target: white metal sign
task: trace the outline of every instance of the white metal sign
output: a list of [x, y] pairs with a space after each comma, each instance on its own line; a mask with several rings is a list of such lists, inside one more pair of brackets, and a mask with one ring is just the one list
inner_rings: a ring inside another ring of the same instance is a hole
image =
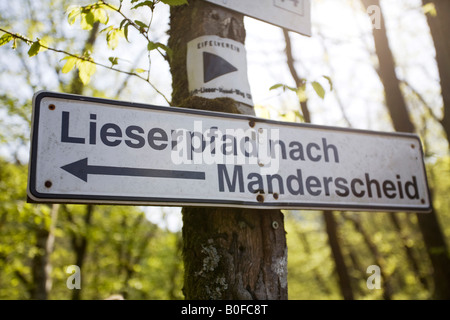
[[266, 22], [282, 27], [307, 36], [311, 36], [311, 25], [310, 0], [205, 0], [207, 1], [227, 8]]
[[384, 133], [271, 121], [248, 116], [153, 106], [40, 91], [34, 98], [32, 140], [28, 193], [32, 200], [39, 202], [96, 203], [108, 204], [224, 206], [257, 208], [306, 209], [381, 210], [426, 212], [431, 208], [420, 140], [415, 135]]
[[246, 51], [244, 45], [236, 41], [212, 35], [207, 35], [195, 39], [189, 42], [187, 46], [187, 67], [188, 83], [190, 94], [210, 99], [222, 97], [227, 97], [249, 105], [253, 105], [247, 74], [247, 68]]

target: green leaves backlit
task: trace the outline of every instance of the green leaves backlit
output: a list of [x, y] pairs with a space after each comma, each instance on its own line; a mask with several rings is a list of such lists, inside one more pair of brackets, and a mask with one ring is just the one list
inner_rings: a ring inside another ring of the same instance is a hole
[[[318, 96], [322, 99], [324, 99], [326, 94], [326, 90], [325, 89], [319, 81], [309, 81], [305, 79], [302, 79], [302, 85], [297, 88], [295, 87], [288, 86], [284, 84], [276, 84], [272, 86], [269, 90], [282, 89], [284, 93], [287, 90], [292, 91], [296, 93], [300, 101], [303, 102], [307, 100], [306, 89], [307, 83], [311, 84], [312, 87], [317, 95]], [[333, 84], [331, 78], [327, 76], [323, 76], [328, 82], [329, 83], [330, 91], [334, 90], [333, 89]]]
[[73, 25], [75, 22], [80, 21], [80, 25], [82, 29], [87, 30], [91, 30], [94, 24], [97, 22], [104, 24], [108, 23], [109, 19], [107, 11], [110, 7], [101, 2], [97, 2], [97, 3], [85, 6], [71, 6], [68, 11], [68, 21], [70, 25]]
[[90, 81], [91, 76], [96, 72], [96, 64], [88, 60], [85, 60], [77, 57], [69, 56], [61, 60], [66, 60], [66, 62], [63, 67], [61, 71], [64, 73], [68, 73], [69, 72], [76, 67], [78, 68], [79, 74], [80, 79], [84, 85], [87, 85]]
[[13, 40], [13, 36], [9, 34], [5, 34], [0, 37], [0, 46], [4, 45], [8, 43], [12, 40]]

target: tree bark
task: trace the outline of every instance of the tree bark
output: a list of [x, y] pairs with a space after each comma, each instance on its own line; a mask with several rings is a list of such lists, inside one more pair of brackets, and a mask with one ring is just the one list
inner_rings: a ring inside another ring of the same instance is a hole
[[[412, 133], [415, 132], [415, 128], [409, 116], [405, 101], [400, 90], [400, 83], [395, 73], [395, 65], [393, 55], [390, 49], [383, 16], [381, 12], [381, 29], [374, 28], [373, 33], [375, 44], [376, 52], [379, 62], [379, 75], [385, 89], [387, 107], [389, 111], [394, 126], [397, 131]], [[434, 298], [439, 299], [450, 299], [450, 260], [447, 245], [439, 223], [437, 213], [433, 208], [431, 213], [425, 214], [417, 214], [419, 227], [422, 233], [427, 253], [431, 261], [434, 271], [433, 275], [435, 287]], [[361, 0], [366, 9], [372, 5], [377, 5], [381, 11], [380, 0]]]
[[183, 208], [183, 255], [185, 267], [184, 292], [187, 299], [193, 299], [272, 300], [287, 299], [287, 252], [283, 216], [276, 210], [265, 210], [198, 208]]
[[[200, 299], [287, 299], [287, 252], [283, 214], [278, 210], [258, 210], [223, 208], [199, 208], [189, 207], [183, 209], [183, 258], [185, 271], [183, 291], [186, 299]], [[253, 108], [238, 103], [230, 99], [224, 98], [208, 100], [201, 98], [189, 98], [186, 65], [187, 42], [203, 35], [215, 35], [244, 43], [245, 39], [245, 32], [242, 15], [200, 0], [190, 0], [188, 6], [171, 7], [169, 47], [174, 51], [170, 64], [173, 81], [172, 105], [212, 110], [220, 106], [222, 112], [253, 113]]]

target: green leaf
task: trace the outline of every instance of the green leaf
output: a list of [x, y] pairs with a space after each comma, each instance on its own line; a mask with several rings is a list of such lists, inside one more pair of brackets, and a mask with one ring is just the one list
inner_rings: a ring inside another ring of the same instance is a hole
[[163, 44], [160, 43], [159, 47], [166, 51], [167, 57], [168, 55], [169, 60], [172, 60], [173, 53], [172, 49]]
[[28, 52], [29, 57], [33, 57], [33, 56], [37, 55], [40, 49], [41, 45], [39, 41], [34, 41], [36, 42], [33, 42]]
[[330, 91], [333, 91], [334, 85], [333, 87], [333, 82], [331, 78], [329, 76], [323, 75], [323, 76], [329, 83], [330, 87]]
[[159, 42], [151, 42], [151, 41], [149, 42], [147, 47], [149, 51], [156, 50], [154, 49], [160, 48], [167, 51], [168, 49], [169, 51], [169, 48], [163, 44]]
[[66, 57], [63, 59], [61, 60], [67, 60], [62, 69], [62, 73], [67, 73], [71, 71], [75, 66], [77, 63], [79, 59], [74, 57], [68, 56], [70, 57]]
[[130, 23], [126, 23], [128, 24], [125, 24], [123, 31], [124, 29], [124, 35], [126, 40], [129, 42], [128, 37], [128, 30]]
[[122, 30], [113, 28], [109, 31], [108, 31], [106, 38], [108, 47], [112, 50], [113, 50], [118, 46], [119, 38], [120, 37], [124, 37], [124, 33]]
[[272, 86], [268, 89], [270, 90], [274, 90], [284, 86], [283, 84], [276, 84]]
[[134, 22], [141, 28], [145, 30], [146, 29], [149, 27], [143, 22], [139, 20], [135, 20]]
[[295, 111], [294, 112], [295, 116], [300, 119], [300, 122], [305, 122], [305, 120], [303, 114], [299, 113], [301, 112], [297, 110]]
[[144, 1], [139, 3], [130, 9], [136, 9], [143, 6], [147, 6], [152, 10], [154, 9], [155, 3], [152, 1]]
[[147, 71], [148, 70], [145, 70], [141, 68], [138, 68], [134, 70], [136, 71], [134, 72], [139, 73], [143, 73]]
[[113, 66], [118, 64], [118, 57], [110, 57], [107, 59], [111, 62], [112, 66], [113, 68]]
[[320, 98], [324, 99], [325, 95], [325, 91], [323, 87], [319, 82], [315, 81], [311, 83], [315, 91]]
[[125, 23], [128, 22], [128, 19], [126, 18], [122, 20], [119, 26], [119, 29], [122, 29]]
[[100, 31], [100, 33], [102, 33], [107, 32], [107, 33], [114, 29], [114, 26], [111, 25], [111, 26], [105, 28]]
[[280, 88], [282, 88], [284, 93], [287, 90], [294, 91], [292, 92], [297, 92], [297, 88], [291, 87], [284, 84], [276, 84], [274, 85], [268, 89], [270, 90], [274, 90]]
[[148, 46], [147, 44], [147, 49], [150, 51], [154, 50], [159, 48], [164, 50], [164, 52], [165, 50], [170, 61], [171, 58], [172, 60], [172, 55], [173, 53], [171, 49], [165, 45], [159, 42], [155, 42], [149, 41]]
[[422, 7], [424, 14], [429, 14], [433, 17], [436, 17], [437, 15], [437, 13], [436, 8], [434, 3], [431, 2], [426, 4]]
[[81, 7], [77, 6], [72, 6], [67, 10], [69, 11], [68, 16], [68, 21], [70, 25], [73, 25], [77, 19], [81, 14]]
[[160, 1], [168, 5], [173, 6], [177, 6], [181, 5], [188, 4], [188, 1], [186, 0], [162, 0]]
[[300, 102], [305, 102], [307, 101], [306, 88], [306, 83], [305, 83], [297, 89], [296, 93], [298, 98]]
[[105, 10], [101, 9], [93, 9], [92, 12], [94, 17], [94, 21], [98, 21], [98, 22], [103, 24], [107, 24], [109, 20], [108, 16]]
[[81, 14], [81, 19], [80, 24], [82, 29], [85, 30], [91, 30], [93, 27], [95, 20], [94, 22], [94, 17], [93, 13], [89, 10], [90, 11], [86, 11], [86, 13]]
[[95, 73], [96, 69], [96, 65], [93, 63], [89, 61], [83, 61], [78, 63], [79, 76], [81, 80], [84, 85], [87, 85], [90, 81], [91, 76]]
[[[42, 52], [47, 50], [48, 48], [48, 44], [46, 40], [42, 39], [38, 39], [38, 40], [40, 44], [40, 48], [38, 52]], [[47, 39], [49, 38], [47, 37], [46, 37]]]
[[147, 46], [148, 51], [150, 51], [154, 50], [158, 48], [157, 43], [155, 43], [151, 41], [150, 40]]
[[3, 34], [1, 38], [0, 36], [0, 46], [4, 45], [11, 41], [13, 38], [13, 36], [9, 34], [4, 34], [4, 36]]

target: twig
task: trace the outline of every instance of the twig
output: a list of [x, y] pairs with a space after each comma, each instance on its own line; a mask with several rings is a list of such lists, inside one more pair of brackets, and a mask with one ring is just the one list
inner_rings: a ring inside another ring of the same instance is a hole
[[[170, 105], [170, 102], [164, 94], [159, 90], [146, 78], [136, 73], [119, 69], [112, 66], [109, 66], [105, 64], [97, 62], [93, 60], [89, 57], [82, 56], [68, 52], [67, 51], [50, 47], [41, 43], [40, 42], [40, 46], [45, 49], [54, 52], [63, 54], [67, 56], [73, 57], [80, 60], [89, 62], [103, 68], [131, 76], [134, 76], [146, 82], [159, 94], [164, 98], [166, 102]], [[34, 41], [19, 34], [14, 33], [4, 29], [0, 27], [0, 31], [10, 35], [15, 39], [18, 39], [23, 41], [30, 45], [36, 41]]]

